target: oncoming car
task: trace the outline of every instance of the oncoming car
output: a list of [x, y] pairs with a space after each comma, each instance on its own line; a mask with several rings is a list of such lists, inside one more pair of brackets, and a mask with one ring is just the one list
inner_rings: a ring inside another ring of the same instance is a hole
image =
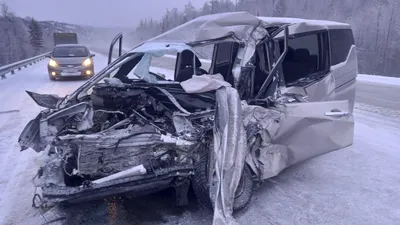
[[[35, 186], [41, 188], [43, 201], [48, 206], [61, 202], [76, 203], [113, 195], [146, 194], [170, 187], [176, 190], [177, 203], [181, 205], [187, 204], [186, 193], [191, 184], [200, 203], [214, 210], [214, 218], [224, 221], [232, 220], [231, 213], [245, 207], [251, 200], [254, 184], [275, 176], [290, 166], [310, 158], [352, 145], [354, 133], [353, 111], [355, 95], [355, 80], [358, 72], [356, 51], [351, 28], [348, 24], [326, 21], [280, 18], [256, 17], [245, 12], [217, 14], [199, 17], [143, 43], [118, 58], [69, 95], [62, 97], [27, 92], [39, 105], [48, 108], [27, 124], [20, 136], [19, 143], [23, 150], [30, 148], [42, 153], [43, 161], [35, 181]], [[118, 39], [111, 43], [110, 52]]]
[[55, 46], [49, 57], [48, 70], [49, 78], [52, 80], [56, 80], [57, 78], [70, 77], [86, 77], [88, 78], [94, 75], [94, 69], [93, 58], [95, 55], [90, 53], [89, 49], [83, 45], [75, 44], [60, 44]]

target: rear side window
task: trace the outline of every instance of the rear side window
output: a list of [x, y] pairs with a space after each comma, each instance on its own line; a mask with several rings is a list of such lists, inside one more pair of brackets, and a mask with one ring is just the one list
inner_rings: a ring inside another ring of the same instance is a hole
[[225, 81], [229, 82], [229, 83], [233, 84], [234, 80], [233, 78], [232, 71], [233, 63], [237, 54], [239, 48], [239, 44], [236, 42], [223, 42], [214, 45], [213, 57], [211, 69], [211, 74], [215, 74], [219, 73], [224, 77]]
[[[282, 64], [282, 70], [286, 84], [290, 85], [292, 83], [302, 78], [309, 77], [310, 75], [327, 73], [329, 70], [329, 49], [327, 32], [325, 30], [324, 32], [301, 35], [293, 38], [289, 39], [288, 46], [288, 52]], [[279, 40], [280, 55], [284, 49], [284, 40]]]
[[53, 57], [85, 57], [89, 55], [89, 53], [85, 47], [79, 46], [63, 46], [61, 47], [56, 47], [53, 51]]
[[331, 65], [336, 65], [342, 62], [346, 61], [348, 55], [350, 50], [351, 46], [354, 45], [354, 39], [353, 34], [351, 29], [337, 29], [333, 30], [329, 31], [330, 36], [331, 52]]
[[217, 44], [216, 63], [217, 65], [221, 64], [228, 63], [231, 61], [233, 52], [233, 43], [229, 42], [225, 42], [227, 43], [221, 43]]

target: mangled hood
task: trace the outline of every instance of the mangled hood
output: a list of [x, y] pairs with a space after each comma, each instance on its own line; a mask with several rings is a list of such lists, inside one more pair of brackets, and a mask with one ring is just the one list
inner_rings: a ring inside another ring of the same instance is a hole
[[40, 106], [50, 109], [56, 109], [58, 105], [62, 100], [63, 99], [56, 95], [44, 94], [40, 94], [28, 91], [26, 91], [29, 96]]
[[[63, 126], [63, 124], [59, 124], [57, 125], [51, 123], [54, 121], [64, 118], [68, 118], [76, 115], [80, 115], [82, 116], [76, 124], [76, 128], [79, 130], [84, 130], [92, 126], [92, 122], [93, 110], [89, 103], [85, 102], [78, 103], [64, 109], [57, 108], [63, 99], [55, 95], [38, 94], [36, 93], [26, 91], [38, 105], [47, 108], [47, 109], [41, 111], [33, 120], [29, 121], [20, 135], [18, 141], [22, 151], [31, 148], [38, 152], [43, 151], [49, 142], [56, 136], [53, 130], [52, 130], [46, 125], [51, 124], [55, 127], [59, 126]], [[45, 135], [49, 138], [44, 139]]]
[[19, 144], [21, 147], [21, 151], [31, 148], [38, 152], [42, 150], [45, 146], [40, 137], [40, 121], [43, 116], [49, 114], [57, 108], [62, 101], [64, 99], [56, 95], [46, 94], [39, 94], [34, 92], [26, 91], [29, 96], [35, 101], [37, 105], [38, 105], [47, 109], [42, 111], [32, 120], [28, 122], [23, 131], [22, 131], [18, 140]]

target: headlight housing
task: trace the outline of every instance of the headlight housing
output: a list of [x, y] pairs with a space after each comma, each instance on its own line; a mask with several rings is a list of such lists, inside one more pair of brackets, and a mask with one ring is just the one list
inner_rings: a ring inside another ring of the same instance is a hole
[[50, 60], [48, 64], [49, 66], [53, 67], [57, 67], [58, 66], [55, 60], [51, 59]]
[[86, 67], [91, 65], [92, 64], [92, 60], [89, 58], [88, 57], [85, 61], [84, 59], [84, 62], [81, 64]]

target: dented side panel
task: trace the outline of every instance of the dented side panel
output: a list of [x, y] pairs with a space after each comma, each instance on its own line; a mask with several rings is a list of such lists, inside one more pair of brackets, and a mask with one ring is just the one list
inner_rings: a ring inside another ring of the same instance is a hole
[[349, 146], [353, 143], [354, 123], [353, 115], [349, 111], [349, 101], [327, 101], [325, 102], [309, 102], [285, 104], [277, 108], [264, 108], [259, 106], [243, 105], [244, 117], [244, 124], [246, 128], [249, 141], [248, 146], [251, 153], [246, 160], [252, 167], [259, 176], [261, 180], [276, 176], [283, 170], [290, 166], [305, 160], [336, 150]]
[[349, 101], [328, 101], [326, 102], [314, 102], [289, 104], [285, 105], [285, 111], [279, 129], [273, 138], [273, 142], [287, 147], [288, 160], [287, 162], [289, 166], [313, 157], [346, 147], [353, 143], [354, 131], [354, 120], [353, 116], [349, 111]]

